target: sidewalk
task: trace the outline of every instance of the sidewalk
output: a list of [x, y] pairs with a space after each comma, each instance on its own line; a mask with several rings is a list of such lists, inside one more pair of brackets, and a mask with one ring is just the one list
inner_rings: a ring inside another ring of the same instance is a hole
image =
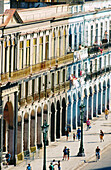
[[[91, 121], [91, 126], [92, 128], [88, 131], [86, 131], [86, 125], [84, 125], [84, 147], [85, 157], [77, 157], [77, 154], [79, 150], [80, 143], [76, 138], [75, 143], [73, 140], [72, 133], [70, 134], [69, 139], [70, 140], [66, 141], [66, 137], [62, 137], [61, 140], [59, 140], [47, 147], [47, 170], [50, 168], [48, 168], [50, 163], [54, 158], [56, 161], [60, 160], [61, 162], [61, 164], [62, 170], [72, 170], [76, 169], [79, 170], [79, 166], [83, 164], [84, 164], [84, 160], [87, 161], [94, 156], [95, 156], [95, 150], [97, 146], [99, 146], [102, 152], [110, 143], [111, 139], [111, 113], [110, 113], [107, 121], [105, 118], [104, 114], [103, 114], [98, 117], [93, 119], [93, 121]], [[42, 170], [43, 168], [43, 161], [42, 156], [43, 154], [41, 150], [40, 156], [41, 155], [39, 159], [35, 159], [35, 160], [30, 162], [33, 169], [34, 170]], [[66, 147], [70, 148], [70, 160], [68, 161], [62, 161], [63, 154], [63, 150], [64, 146], [68, 146]], [[26, 162], [23, 162], [15, 167], [9, 166], [9, 168], [4, 168], [6, 169], [21, 170], [25, 170], [26, 168]], [[99, 134], [100, 130], [103, 130], [104, 134], [104, 142], [100, 142], [99, 138]], [[57, 166], [55, 166], [55, 170], [57, 170]]]

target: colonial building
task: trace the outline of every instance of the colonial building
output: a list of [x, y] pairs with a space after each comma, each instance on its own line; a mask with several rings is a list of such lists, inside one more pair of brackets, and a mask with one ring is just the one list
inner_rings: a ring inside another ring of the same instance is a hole
[[41, 130], [41, 126], [45, 119], [49, 125], [49, 128], [47, 140], [47, 145], [55, 141], [65, 134], [65, 128], [69, 127], [70, 131], [81, 125], [80, 124], [80, 113], [79, 106], [82, 99], [85, 104], [84, 123], [88, 117], [91, 119], [104, 111], [107, 106], [109, 110], [110, 102], [110, 67], [111, 63], [110, 54], [110, 41], [111, 19], [110, 8], [83, 12], [83, 8], [78, 8], [79, 10], [75, 12], [75, 6], [63, 5], [58, 5], [49, 7], [20, 10], [12, 9], [5, 11], [3, 15], [0, 15], [0, 93], [1, 132], [1, 140], [0, 146], [4, 153], [8, 151], [11, 153], [15, 165], [16, 163], [16, 155], [18, 160], [23, 158], [24, 152], [27, 151], [31, 152], [42, 146], [43, 138]]

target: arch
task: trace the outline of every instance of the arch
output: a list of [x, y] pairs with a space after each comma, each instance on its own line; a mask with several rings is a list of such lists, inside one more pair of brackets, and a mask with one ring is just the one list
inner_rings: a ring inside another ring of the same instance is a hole
[[68, 127], [70, 132], [71, 130], [71, 96], [69, 94], [68, 98], [68, 102], [67, 115], [67, 129]]
[[60, 101], [58, 99], [57, 104], [57, 109], [56, 122], [56, 137], [57, 139], [60, 138]]
[[21, 145], [22, 131], [22, 117], [20, 116], [18, 116], [18, 121], [17, 134], [17, 154], [21, 153]]
[[47, 104], [45, 104], [43, 110], [43, 123], [46, 119], [46, 122], [48, 122], [48, 108]]
[[98, 114], [101, 114], [102, 107], [100, 106], [102, 106], [101, 101], [101, 83], [99, 83], [98, 88], [99, 88], [98, 93]]
[[53, 102], [51, 105], [51, 113], [52, 111], [51, 116], [51, 142], [55, 141], [55, 107]]
[[104, 80], [103, 85], [103, 90], [102, 103], [102, 112], [106, 111], [105, 110], [106, 104], [106, 82]]
[[88, 107], [88, 118], [91, 119], [92, 119], [92, 87], [90, 87], [89, 90], [89, 94]]
[[109, 105], [110, 101], [109, 103], [110, 99], [110, 79], [108, 79], [107, 84], [107, 108], [109, 111]]
[[37, 145], [39, 149], [42, 145], [41, 136], [41, 131], [42, 117], [42, 111], [41, 107], [38, 107], [37, 112]]
[[31, 112], [30, 126], [30, 145], [31, 147], [35, 146], [35, 111], [33, 109]]
[[76, 94], [74, 92], [73, 97], [73, 118], [72, 125], [73, 129], [76, 129], [76, 125], [77, 127], [76, 122]]
[[96, 117], [97, 113], [97, 86], [95, 84], [94, 88], [94, 92], [93, 101], [93, 117]]
[[84, 122], [86, 122], [87, 118], [87, 91], [88, 90], [84, 89], [84, 106], [85, 104], [84, 113]]
[[24, 133], [23, 137], [24, 145], [24, 151], [28, 150], [29, 149], [28, 146], [28, 141], [29, 143], [28, 138], [29, 124], [29, 114], [26, 112], [24, 116]]
[[65, 134], [65, 130], [66, 122], [66, 101], [64, 97], [62, 100], [62, 136], [66, 135]]
[[9, 151], [11, 153], [12, 157], [13, 160], [14, 154], [14, 118], [13, 107], [11, 102], [7, 102], [5, 105], [3, 115], [3, 152], [5, 152]]
[[79, 90], [78, 95], [78, 99], [77, 112], [77, 125], [80, 126], [80, 108], [81, 98], [81, 94]]

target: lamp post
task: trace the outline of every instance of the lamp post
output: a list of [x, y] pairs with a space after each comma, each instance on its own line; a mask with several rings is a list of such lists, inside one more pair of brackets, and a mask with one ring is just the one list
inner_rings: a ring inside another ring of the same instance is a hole
[[46, 139], [49, 125], [47, 124], [46, 119], [43, 124], [43, 126], [41, 126], [43, 134], [43, 138], [44, 146], [44, 159], [43, 166], [43, 170], [46, 170]]
[[80, 107], [81, 121], [81, 139], [79, 151], [77, 156], [85, 156], [83, 145], [83, 116], [85, 104], [84, 106], [83, 101], [81, 101], [81, 105], [78, 107]]

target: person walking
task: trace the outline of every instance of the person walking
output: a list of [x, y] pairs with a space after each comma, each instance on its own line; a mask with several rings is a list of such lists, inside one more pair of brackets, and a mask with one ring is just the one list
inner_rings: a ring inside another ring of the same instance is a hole
[[70, 153], [70, 149], [68, 147], [67, 151], [68, 161], [69, 159]]
[[54, 170], [54, 165], [53, 167], [52, 161], [49, 166], [49, 170]]
[[6, 163], [7, 166], [7, 168], [10, 162], [11, 156], [12, 155], [8, 152], [5, 157], [6, 157], [7, 165]]
[[73, 131], [73, 139], [75, 142], [75, 133]]
[[99, 146], [97, 146], [96, 151], [96, 162], [99, 158], [100, 160], [100, 150]]
[[107, 108], [105, 110], [105, 118], [107, 121], [108, 117], [109, 112]]
[[59, 159], [58, 164], [58, 170], [61, 170], [60, 161]]
[[104, 137], [104, 134], [102, 130], [100, 130], [100, 142], [102, 142], [103, 141], [104, 143], [103, 135]]
[[78, 128], [77, 133], [78, 140], [80, 140], [80, 136], [81, 132], [80, 128]]
[[87, 130], [89, 130], [90, 123], [89, 118], [88, 118], [86, 122], [87, 126]]
[[67, 147], [65, 145], [63, 152], [64, 153], [63, 156], [63, 161], [65, 159], [66, 161], [67, 153]]
[[54, 158], [52, 162], [53, 168], [54, 170], [55, 168], [55, 164], [56, 166], [55, 160]]
[[29, 163], [26, 169], [27, 170], [32, 170], [31, 165]]

